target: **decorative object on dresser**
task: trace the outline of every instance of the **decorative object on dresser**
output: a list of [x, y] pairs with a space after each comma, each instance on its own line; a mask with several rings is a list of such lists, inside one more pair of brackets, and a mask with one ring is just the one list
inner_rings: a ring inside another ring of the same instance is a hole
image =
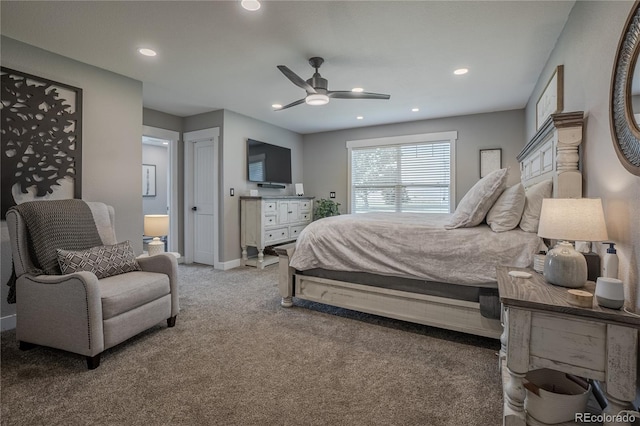
[[[265, 257], [264, 252], [265, 246], [295, 241], [302, 230], [312, 221], [313, 197], [303, 196], [262, 196], [254, 197], [240, 196], [242, 264], [260, 268], [278, 262], [278, 257]], [[247, 247], [254, 247], [258, 250], [257, 259], [248, 259]]]
[[574, 249], [573, 244], [567, 241], [605, 241], [608, 237], [601, 200], [599, 199], [577, 198], [579, 199], [543, 199], [538, 232], [539, 237], [556, 240], [560, 240], [554, 248], [548, 251], [545, 259], [544, 276], [547, 281], [555, 285], [573, 288], [581, 287], [587, 282], [588, 272], [586, 259], [582, 254]]
[[596, 291], [595, 293], [598, 304], [601, 306], [613, 309], [619, 309], [623, 307], [624, 303], [624, 289], [623, 282], [617, 278], [599, 277], [596, 283]]
[[[608, 404], [604, 410], [607, 415], [615, 416], [627, 407], [636, 396], [636, 378], [639, 318], [625, 312], [602, 308], [596, 304], [586, 307], [575, 306], [570, 302], [568, 290], [548, 284], [541, 275], [534, 273], [530, 279], [513, 278], [508, 272], [522, 268], [498, 267], [497, 272], [500, 300], [503, 306], [504, 331], [501, 340], [500, 360], [504, 394], [503, 424], [523, 426], [527, 424], [538, 424], [525, 411], [526, 390], [523, 380], [529, 371], [548, 368], [572, 375], [605, 382], [606, 396]], [[583, 290], [593, 294], [594, 282], [588, 282]]]
[[148, 252], [149, 256], [153, 256], [165, 252], [164, 247], [164, 243], [161, 239], [161, 237], [165, 237], [169, 232], [169, 215], [144, 215], [144, 236], [153, 237], [153, 240], [148, 245]]
[[640, 3], [636, 2], [630, 13], [619, 42], [616, 59], [613, 66], [611, 89], [610, 123], [613, 142], [617, 156], [624, 167], [630, 172], [636, 175], [640, 175], [640, 130], [636, 116], [639, 111], [633, 109], [632, 94], [632, 89], [638, 82], [632, 80], [637, 80], [637, 60], [640, 47]]

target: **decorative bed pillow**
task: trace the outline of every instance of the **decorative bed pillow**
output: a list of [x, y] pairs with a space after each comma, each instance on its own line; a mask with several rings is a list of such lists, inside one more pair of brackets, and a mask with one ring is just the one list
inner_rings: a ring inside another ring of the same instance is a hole
[[446, 229], [451, 229], [465, 227], [473, 227], [479, 225], [484, 219], [487, 213], [497, 199], [506, 187], [507, 169], [505, 168], [490, 173], [475, 184], [465, 195], [457, 207], [448, 224], [444, 225]]
[[499, 197], [489, 211], [486, 218], [487, 222], [494, 232], [502, 232], [511, 230], [517, 227], [521, 219], [525, 203], [525, 193], [524, 186], [520, 183], [506, 189]]
[[99, 279], [128, 272], [141, 270], [129, 241], [125, 241], [114, 245], [99, 246], [84, 250], [76, 251], [57, 249], [58, 260], [62, 273], [66, 274], [79, 271], [86, 271], [94, 273]]
[[537, 232], [542, 204], [542, 200], [545, 198], [550, 198], [552, 194], [553, 181], [550, 179], [538, 183], [528, 188], [525, 193], [526, 199], [524, 209], [520, 223], [520, 228], [527, 232]]

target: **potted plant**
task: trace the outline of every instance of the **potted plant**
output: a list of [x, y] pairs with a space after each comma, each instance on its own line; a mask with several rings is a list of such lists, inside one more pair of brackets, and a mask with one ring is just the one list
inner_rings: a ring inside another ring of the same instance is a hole
[[339, 209], [340, 204], [332, 200], [324, 199], [320, 199], [314, 202], [314, 212], [313, 219], [316, 220], [327, 217], [339, 215]]

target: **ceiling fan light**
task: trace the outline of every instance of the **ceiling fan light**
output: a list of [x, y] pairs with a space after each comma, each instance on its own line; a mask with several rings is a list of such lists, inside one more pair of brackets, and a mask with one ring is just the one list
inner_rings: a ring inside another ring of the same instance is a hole
[[316, 106], [324, 105], [328, 103], [329, 101], [329, 97], [325, 94], [317, 93], [315, 94], [309, 94], [305, 99], [305, 103], [309, 105]]
[[242, 0], [241, 2], [241, 6], [245, 9], [249, 11], [257, 11], [261, 6], [260, 2], [257, 0]]

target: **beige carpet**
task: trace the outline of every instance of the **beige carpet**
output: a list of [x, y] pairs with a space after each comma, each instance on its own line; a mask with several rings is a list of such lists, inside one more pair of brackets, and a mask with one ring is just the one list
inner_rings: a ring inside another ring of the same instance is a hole
[[1, 333], [1, 425], [442, 425], [501, 425], [502, 396], [496, 357], [498, 341], [297, 301], [297, 306], [287, 309], [280, 307], [277, 289], [277, 267], [272, 266], [261, 272], [250, 267], [221, 272], [208, 267], [179, 265], [181, 310], [176, 327], [169, 330], [164, 323], [104, 353], [99, 369], [87, 371], [84, 357], [57, 350], [39, 347], [29, 351], [18, 351], [14, 330]]

